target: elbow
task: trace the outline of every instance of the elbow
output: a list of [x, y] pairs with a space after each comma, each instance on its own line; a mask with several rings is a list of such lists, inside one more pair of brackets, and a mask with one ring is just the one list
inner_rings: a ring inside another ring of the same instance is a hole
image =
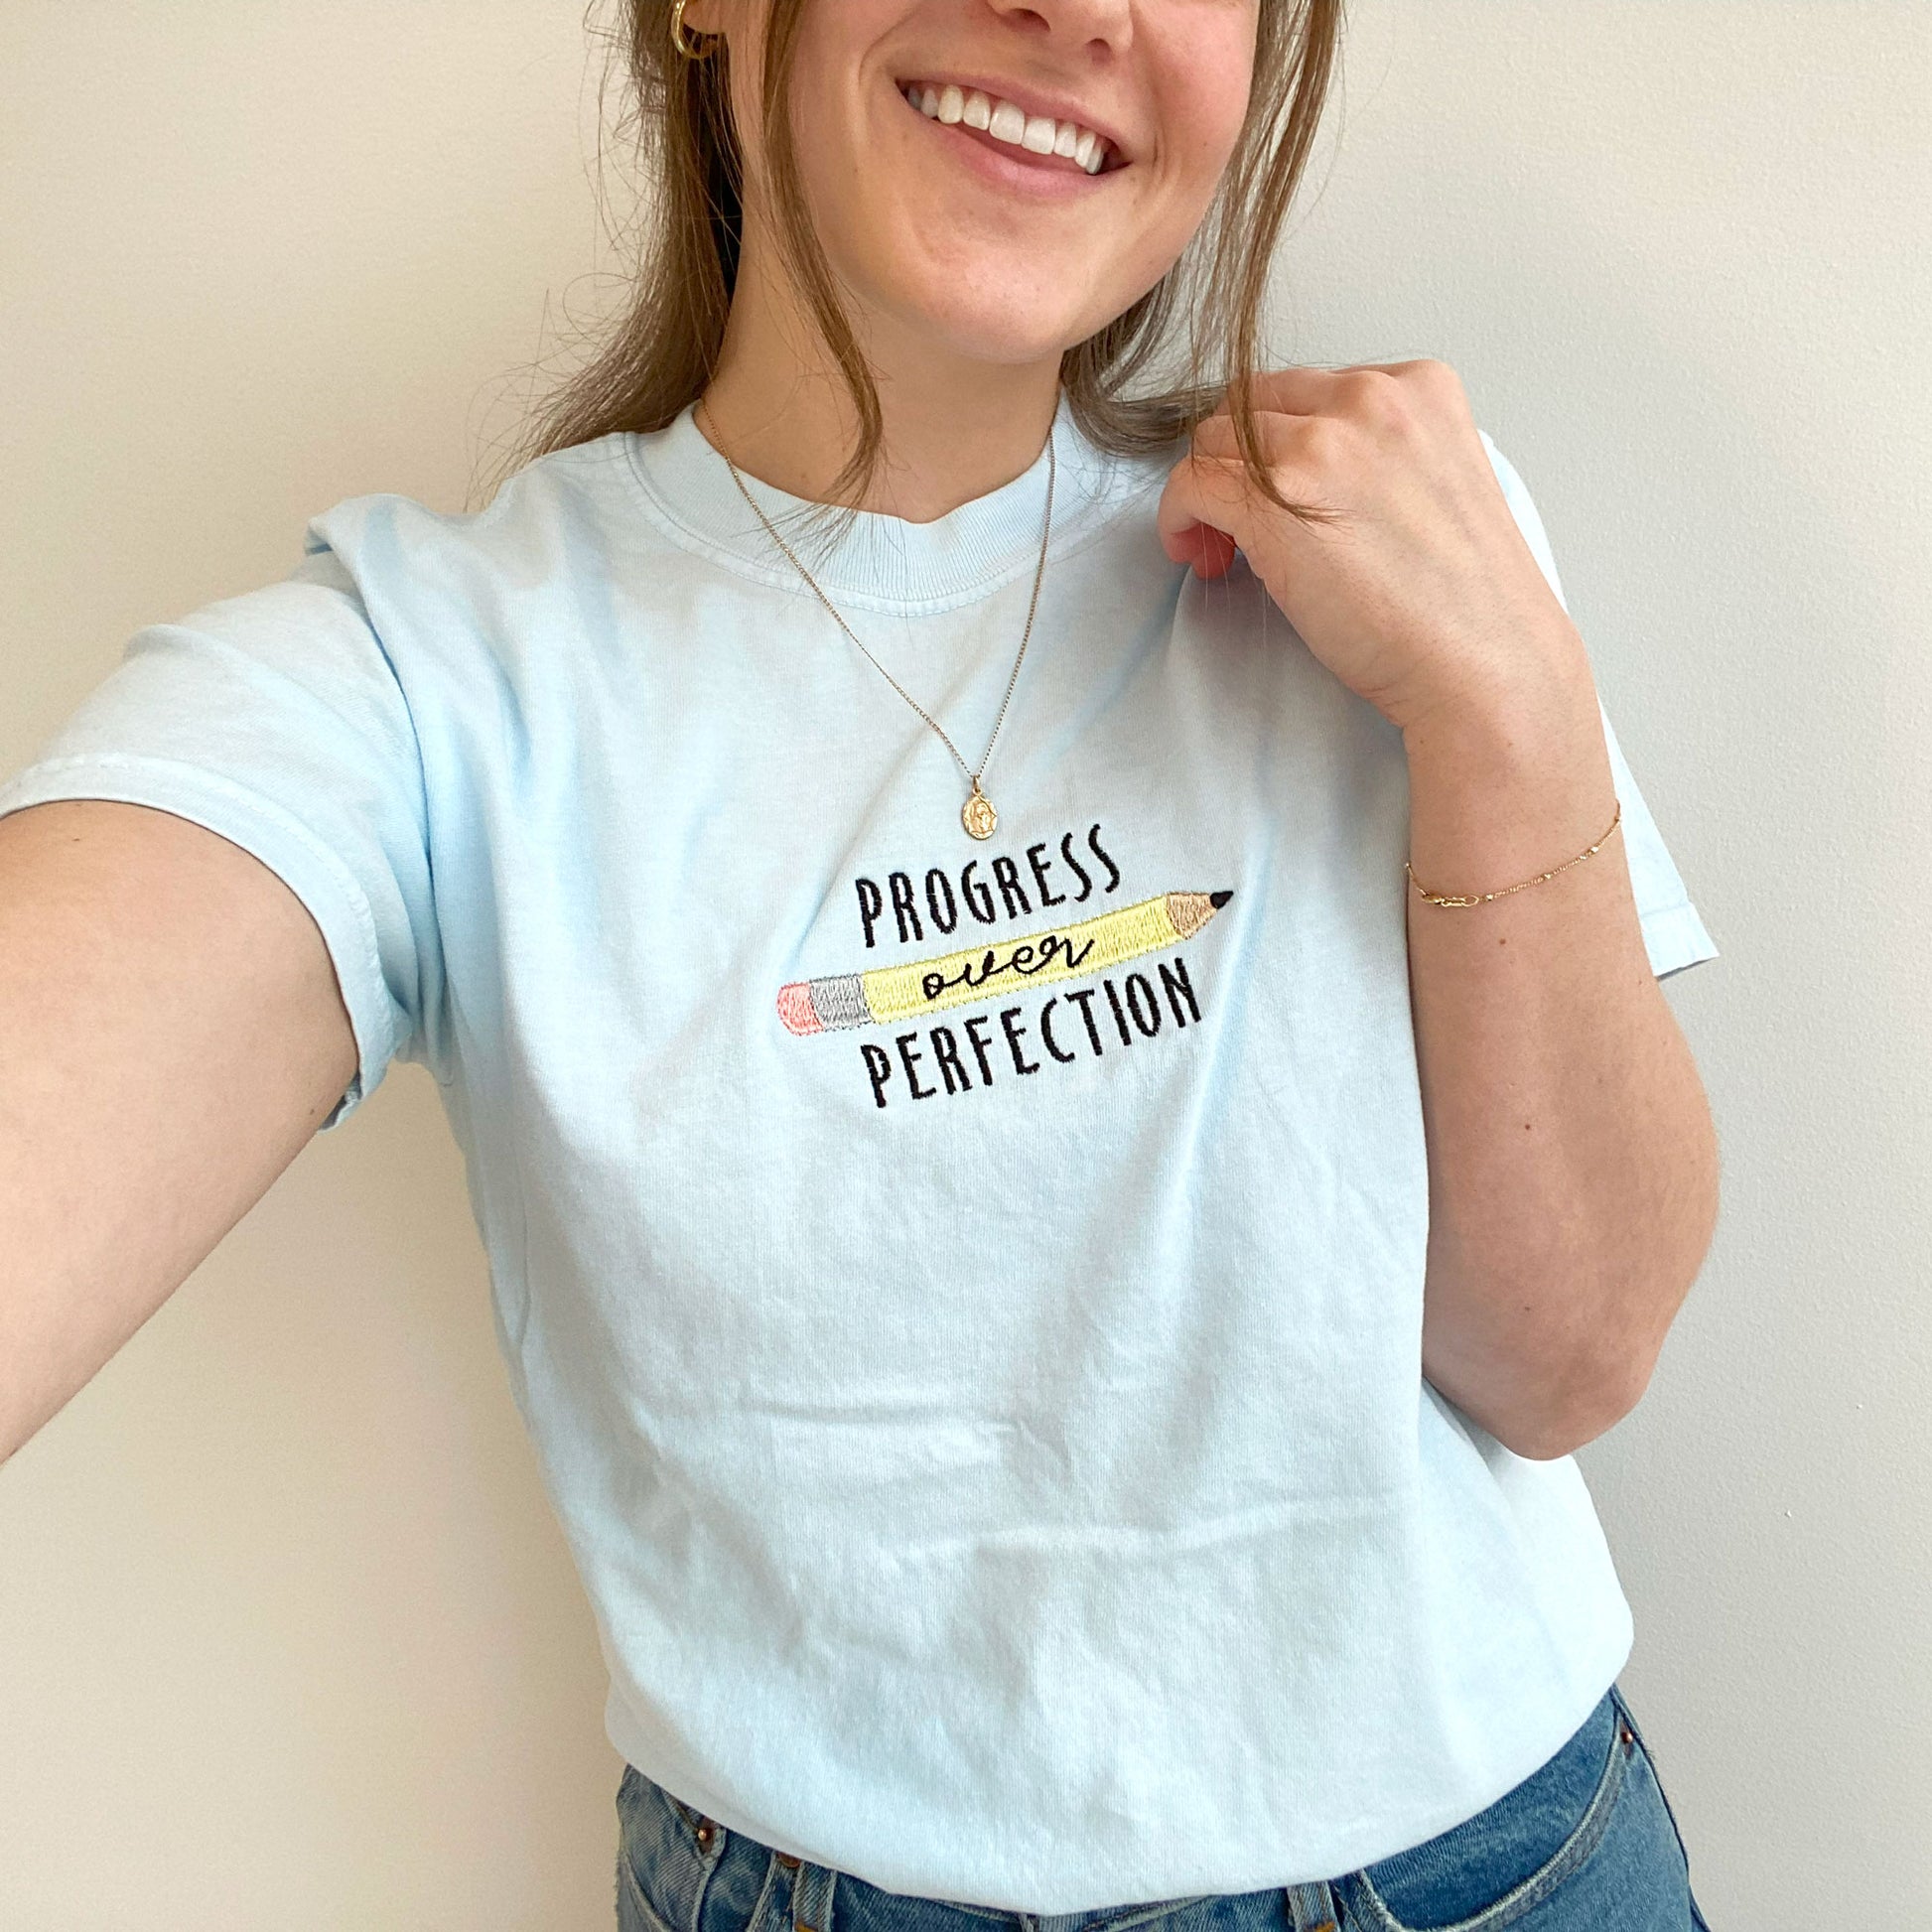
[[1512, 1418], [1507, 1434], [1498, 1434], [1497, 1440], [1515, 1454], [1529, 1460], [1555, 1460], [1569, 1455], [1604, 1435], [1636, 1408], [1649, 1384], [1651, 1369], [1647, 1365], [1640, 1374], [1602, 1372], [1553, 1398], [1539, 1413]]
[[1681, 1285], [1635, 1309], [1607, 1297], [1598, 1302], [1597, 1335], [1577, 1342], [1563, 1358], [1563, 1370], [1542, 1376], [1535, 1400], [1521, 1405], [1496, 1440], [1526, 1459], [1547, 1460], [1569, 1455], [1607, 1433], [1636, 1409], [1650, 1386], [1668, 1332], [1696, 1275], [1695, 1264], [1680, 1277]]
[[1641, 1308], [1609, 1292], [1607, 1285], [1574, 1273], [1555, 1277], [1567, 1286], [1554, 1296], [1545, 1281], [1542, 1320], [1531, 1323], [1520, 1318], [1536, 1302], [1528, 1291], [1497, 1300], [1520, 1316], [1502, 1335], [1491, 1331], [1487, 1346], [1473, 1352], [1466, 1337], [1459, 1346], [1446, 1346], [1442, 1334], [1425, 1351], [1425, 1374], [1504, 1448], [1527, 1460], [1553, 1460], [1569, 1455], [1608, 1432], [1637, 1406], [1649, 1386], [1679, 1293], [1650, 1298]]
[[1425, 1377], [1461, 1412], [1510, 1452], [1529, 1460], [1552, 1460], [1566, 1456], [1607, 1432], [1637, 1405], [1649, 1381], [1650, 1364], [1613, 1363], [1599, 1353], [1545, 1350], [1533, 1362], [1492, 1358], [1485, 1373], [1462, 1375], [1425, 1350]]
[[[1529, 1273], [1490, 1273], [1483, 1297], [1452, 1297], [1440, 1275], [1425, 1296], [1424, 1373], [1436, 1387], [1504, 1448], [1528, 1460], [1553, 1460], [1571, 1454], [1615, 1427], [1637, 1407], [1649, 1387], [1668, 1333], [1708, 1254], [1718, 1212], [1714, 1162], [1708, 1183], [1688, 1187], [1680, 1197], [1668, 1245], [1654, 1238], [1632, 1255], [1627, 1246], [1607, 1269], [1600, 1256], [1617, 1245], [1605, 1239], [1588, 1244], [1594, 1259], [1576, 1252], [1542, 1257]], [[1667, 1217], [1647, 1216], [1653, 1238]]]

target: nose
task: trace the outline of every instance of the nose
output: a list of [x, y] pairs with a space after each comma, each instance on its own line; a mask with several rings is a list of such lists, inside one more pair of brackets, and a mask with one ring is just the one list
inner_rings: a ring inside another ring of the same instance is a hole
[[1057, 44], [1062, 48], [1086, 50], [1090, 55], [1119, 55], [1132, 43], [1132, 0], [986, 0], [991, 11], [1040, 45]]

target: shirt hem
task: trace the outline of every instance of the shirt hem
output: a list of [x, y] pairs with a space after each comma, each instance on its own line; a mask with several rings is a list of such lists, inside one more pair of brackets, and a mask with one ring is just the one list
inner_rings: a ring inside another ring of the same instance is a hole
[[[1338, 1878], [1427, 1842], [1477, 1816], [1551, 1760], [1586, 1723], [1624, 1668], [1632, 1651], [1634, 1630], [1627, 1603], [1620, 1597], [1613, 1638], [1591, 1669], [1578, 1674], [1587, 1694], [1559, 1722], [1557, 1734], [1539, 1743], [1518, 1762], [1505, 1762], [1497, 1779], [1467, 1783], [1453, 1799], [1334, 1835], [1332, 1856], [1315, 1859], [1318, 1869], [1272, 1864], [1263, 1851], [1245, 1864], [1216, 1868], [1187, 1863], [1184, 1855], [1150, 1863], [1119, 1878], [1119, 1888], [1103, 1896], [1083, 1890], [1054, 1891], [1048, 1881], [1037, 1895], [1010, 1896], [1000, 1881], [981, 1888], [957, 1877], [934, 1877], [914, 1860], [884, 1859], [864, 1871], [828, 1864], [886, 1890], [932, 1901], [1049, 1917], [1104, 1910], [1145, 1900], [1226, 1896]], [[635, 1723], [614, 1675], [606, 1702], [604, 1724], [607, 1739], [625, 1761], [728, 1831], [807, 1863], [827, 1865], [823, 1853], [744, 1817], [689, 1775], [663, 1768], [644, 1726]]]

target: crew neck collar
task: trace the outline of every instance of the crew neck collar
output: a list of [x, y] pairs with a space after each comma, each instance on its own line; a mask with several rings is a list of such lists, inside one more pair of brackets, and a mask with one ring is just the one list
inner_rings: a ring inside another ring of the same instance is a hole
[[[951, 608], [985, 594], [1037, 566], [1050, 461], [1044, 445], [1036, 460], [1020, 476], [928, 522], [915, 522], [880, 512], [860, 511], [846, 535], [828, 547], [826, 530], [805, 531], [805, 518], [821, 506], [747, 475], [745, 486], [830, 598], [842, 605], [907, 614]], [[811, 596], [810, 590], [746, 502], [725, 460], [698, 429], [693, 403], [660, 431], [625, 436], [630, 464], [656, 520], [676, 542], [754, 581]], [[1062, 393], [1050, 429], [1055, 478], [1047, 564], [1091, 537], [1107, 505], [1142, 482], [1141, 466], [1101, 451], [1080, 432]]]

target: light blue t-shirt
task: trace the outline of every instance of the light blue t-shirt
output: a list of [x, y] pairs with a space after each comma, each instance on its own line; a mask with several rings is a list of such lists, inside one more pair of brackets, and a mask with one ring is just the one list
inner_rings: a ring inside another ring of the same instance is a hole
[[[1205, 584], [1164, 555], [1154, 519], [1169, 461], [1107, 458], [1060, 411], [1052, 539], [1032, 641], [985, 781], [1000, 823], [984, 845], [961, 828], [961, 769], [775, 551], [688, 412], [659, 434], [615, 434], [528, 465], [476, 515], [372, 493], [317, 516], [294, 575], [148, 629], [0, 802], [130, 799], [195, 819], [258, 856], [302, 897], [329, 944], [360, 1052], [337, 1125], [402, 1056], [432, 1069], [466, 1159], [509, 1380], [596, 1612], [617, 1750], [725, 1828], [897, 1891], [1048, 1914], [1332, 1877], [1468, 1819], [1555, 1754], [1625, 1663], [1632, 1621], [1577, 1463], [1515, 1456], [1421, 1377], [1427, 1173], [1405, 948], [1408, 778], [1401, 734], [1314, 659], [1245, 566]], [[836, 550], [803, 553], [854, 630], [975, 761], [993, 727], [1028, 610], [1047, 484], [1046, 452], [1022, 477], [930, 523], [867, 514]], [[1716, 954], [1612, 737], [1622, 833], [1593, 864], [1628, 866], [1651, 966], [1662, 975]], [[1489, 446], [1514, 514], [1554, 586], [1549, 544], [1521, 480]], [[805, 504], [749, 482], [779, 527]]]

